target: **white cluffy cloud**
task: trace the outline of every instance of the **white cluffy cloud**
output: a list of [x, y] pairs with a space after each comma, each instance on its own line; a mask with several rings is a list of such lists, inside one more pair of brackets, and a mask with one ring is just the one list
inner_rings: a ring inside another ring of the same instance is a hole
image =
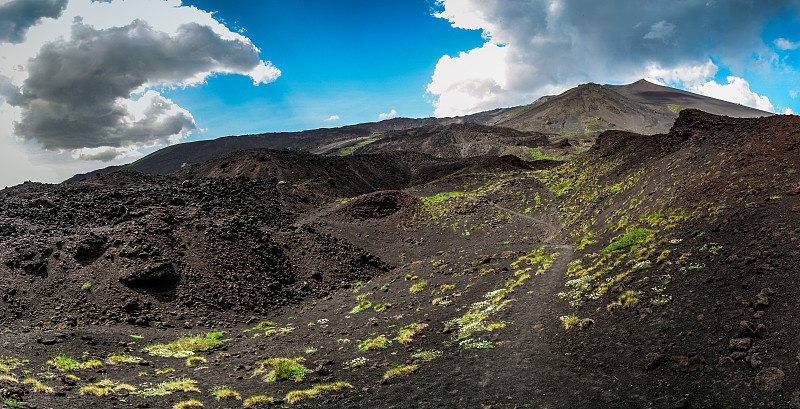
[[[261, 60], [258, 48], [246, 37], [230, 30], [209, 13], [190, 6], [183, 6], [180, 0], [114, 0], [106, 2], [87, 0], [13, 0], [0, 7], [0, 102], [3, 120], [0, 124], [0, 145], [25, 143], [27, 153], [31, 146], [40, 146], [62, 161], [71, 158], [94, 161], [112, 161], [141, 155], [140, 150], [179, 142], [198, 129], [192, 114], [161, 94], [164, 88], [197, 86], [213, 74], [233, 74], [249, 76], [255, 85], [270, 83], [280, 76], [280, 71], [268, 61]], [[9, 28], [2, 13], [10, 7], [24, 18], [21, 23]]]
[[337, 115], [332, 115], [326, 119], [324, 120], [327, 121], [335, 121], [340, 119], [341, 118]]
[[[428, 95], [432, 97], [436, 117], [461, 115], [498, 107], [526, 104], [543, 95], [558, 93], [584, 82], [631, 82], [648, 75], [648, 66], [657, 68], [663, 78], [684, 78], [696, 86], [705, 85], [718, 67], [708, 59], [713, 55], [716, 63], [732, 66], [771, 52], [759, 37], [766, 21], [780, 13], [784, 2], [680, 2], [644, 2], [637, 0], [620, 0], [610, 7], [606, 3], [592, 0], [537, 0], [519, 1], [439, 0], [435, 17], [446, 19], [455, 27], [481, 31], [485, 43], [480, 47], [452, 56], [442, 56], [427, 87]], [[761, 107], [764, 101], [753, 99]]]
[[776, 112], [774, 107], [768, 97], [760, 95], [750, 90], [749, 82], [741, 78], [733, 76], [727, 76], [727, 84], [720, 84], [712, 80], [691, 90], [703, 95], [708, 96], [744, 105], [769, 112]]
[[379, 115], [379, 119], [385, 119], [393, 117], [397, 115], [397, 113], [395, 109], [390, 109], [392, 110], [388, 113], [380, 113]]

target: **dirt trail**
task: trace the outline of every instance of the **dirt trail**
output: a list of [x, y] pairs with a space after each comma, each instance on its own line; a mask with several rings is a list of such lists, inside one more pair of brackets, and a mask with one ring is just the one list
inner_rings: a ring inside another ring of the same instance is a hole
[[562, 227], [560, 223], [554, 223], [540, 218], [536, 218], [531, 216], [514, 210], [509, 208], [504, 207], [490, 200], [487, 200], [488, 204], [499, 210], [510, 213], [522, 219], [527, 220], [536, 225], [543, 225], [548, 229], [544, 237], [551, 237], [560, 231]]
[[397, 407], [450, 407], [456, 403], [460, 407], [542, 407], [544, 401], [555, 407], [564, 407], [575, 398], [564, 393], [563, 386], [587, 381], [569, 370], [568, 357], [556, 353], [549, 334], [560, 330], [559, 312], [565, 308], [555, 295], [563, 288], [563, 278], [568, 265], [573, 260], [573, 245], [549, 245], [547, 251], [560, 253], [549, 269], [541, 275], [534, 275], [513, 292], [513, 301], [496, 315], [496, 319], [509, 323], [506, 328], [496, 331], [475, 333], [471, 338], [489, 340], [498, 348], [484, 350], [462, 349], [455, 359], [461, 364], [441, 366], [438, 373], [422, 372], [420, 378], [406, 384], [396, 384], [393, 388], [371, 389], [356, 402], [347, 400], [346, 406], [370, 407], [377, 402], [393, 401], [398, 403]]

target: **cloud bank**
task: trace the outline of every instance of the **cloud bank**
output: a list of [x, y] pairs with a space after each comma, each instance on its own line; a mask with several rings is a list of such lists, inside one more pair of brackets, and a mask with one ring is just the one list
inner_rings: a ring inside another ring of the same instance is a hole
[[[645, 77], [659, 78], [659, 74], [665, 75], [675, 84], [689, 83], [697, 87], [708, 82], [710, 72], [716, 73], [718, 63], [736, 70], [755, 60], [769, 61], [770, 51], [760, 37], [766, 22], [789, 6], [797, 6], [797, 1], [752, 2], [748, 0], [668, 2], [646, 2], [627, 0], [610, 3], [587, 0], [524, 0], [516, 1], [440, 0], [434, 16], [448, 20], [455, 27], [481, 31], [486, 41], [481, 47], [454, 56], [443, 56], [438, 63], [426, 91], [432, 96], [437, 117], [460, 115], [503, 106], [510, 106], [528, 103], [542, 95], [558, 93], [584, 82], [629, 82]], [[730, 79], [727, 85], [739, 90], [745, 83]], [[761, 99], [747, 99], [758, 107], [766, 106]], [[700, 90], [719, 93], [719, 88], [712, 85]], [[794, 45], [787, 41], [777, 45], [789, 48]]]
[[269, 83], [280, 76], [280, 71], [269, 62], [260, 59], [258, 50], [247, 37], [230, 31], [210, 14], [192, 7], [183, 7], [179, 1], [143, 0], [102, 3], [85, 0], [73, 0], [57, 20], [45, 21], [28, 29], [27, 41], [16, 44], [12, 41], [23, 37], [7, 37], [5, 44], [0, 44], [0, 54], [17, 56], [2, 62], [0, 69], [0, 98], [18, 114], [12, 129], [7, 130], [17, 138], [39, 144], [45, 149], [58, 152], [69, 151], [73, 158], [104, 161], [138, 155], [138, 148], [178, 143], [198, 128], [192, 114], [159, 93], [165, 87], [183, 87], [201, 84], [212, 74], [237, 74], [251, 77], [255, 85]]

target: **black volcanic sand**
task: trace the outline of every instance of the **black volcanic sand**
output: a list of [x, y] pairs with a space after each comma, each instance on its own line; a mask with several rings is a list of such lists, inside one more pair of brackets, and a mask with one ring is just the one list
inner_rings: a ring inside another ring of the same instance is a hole
[[[385, 156], [324, 160], [286, 152], [248, 151], [167, 176], [115, 173], [68, 185], [26, 184], [0, 191], [0, 312], [5, 330], [0, 336], [0, 364], [17, 357], [21, 365], [6, 372], [20, 381], [31, 376], [53, 388], [52, 393], [34, 392], [32, 386], [0, 377], [3, 405], [41, 408], [130, 407], [164, 408], [195, 398], [207, 407], [242, 408], [242, 400], [216, 400], [209, 391], [227, 384], [245, 397], [267, 393], [285, 407], [573, 407], [610, 408], [651, 407], [800, 407], [798, 294], [800, 211], [797, 168], [800, 119], [784, 116], [749, 120], [717, 117], [696, 111], [684, 111], [669, 134], [645, 136], [621, 132], [603, 133], [590, 151], [565, 164], [517, 162], [500, 158], [447, 162], [437, 169], [434, 158], [403, 154], [403, 166]], [[188, 367], [183, 359], [149, 356], [141, 348], [212, 331], [223, 331], [223, 345], [199, 354], [208, 361], [200, 367]], [[252, 373], [262, 359], [304, 356], [307, 371], [302, 381], [268, 382]], [[47, 362], [60, 354], [84, 361], [120, 352], [143, 358], [142, 362], [79, 370], [70, 378]], [[592, 286], [607, 282], [607, 293], [585, 293], [578, 306], [571, 307], [565, 295], [580, 263], [584, 268], [609, 254]], [[496, 327], [461, 337], [452, 320], [490, 304], [492, 313], [482, 322]], [[148, 386], [183, 377], [195, 380], [200, 391], [147, 397]], [[353, 386], [289, 404], [284, 397], [290, 391], [341, 380]], [[105, 397], [80, 395], [80, 387], [105, 379], [137, 386], [137, 392], [117, 391]], [[647, 229], [652, 239], [608, 254], [605, 247], [635, 229]], [[385, 349], [361, 352], [358, 341], [382, 335], [393, 342]], [[639, 292], [638, 305], [607, 310], [607, 306], [628, 290]], [[321, 189], [325, 172], [342, 179], [349, 172], [364, 178]], [[519, 259], [535, 249], [554, 257], [549, 267]], [[419, 364], [410, 376], [383, 379], [388, 368]], [[586, 319], [582, 328], [565, 329], [559, 318], [570, 314]], [[396, 338], [413, 323], [419, 330], [407, 345]], [[428, 349], [442, 355], [427, 361], [412, 356]], [[272, 321], [277, 334], [254, 328], [262, 320]], [[412, 174], [420, 162], [439, 170]], [[640, 258], [650, 262], [649, 268], [635, 268]], [[347, 368], [357, 358], [365, 358], [363, 366]], [[487, 349], [464, 347], [482, 341]]]

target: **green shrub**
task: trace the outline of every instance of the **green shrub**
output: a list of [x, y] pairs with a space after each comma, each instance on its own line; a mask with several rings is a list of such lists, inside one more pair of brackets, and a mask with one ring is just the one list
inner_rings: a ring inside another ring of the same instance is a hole
[[634, 229], [616, 240], [603, 249], [601, 253], [607, 253], [631, 246], [638, 244], [645, 240], [655, 233], [655, 230], [643, 229]]

